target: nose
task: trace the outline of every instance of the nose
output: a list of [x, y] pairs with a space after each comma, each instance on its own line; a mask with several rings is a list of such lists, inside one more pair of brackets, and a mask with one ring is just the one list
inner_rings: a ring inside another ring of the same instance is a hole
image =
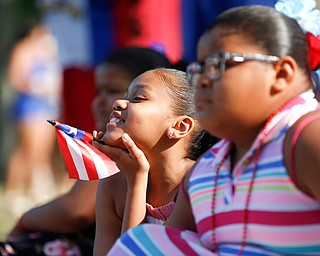
[[124, 110], [126, 108], [127, 104], [128, 101], [123, 99], [119, 99], [115, 101], [113, 105], [113, 110], [119, 110], [117, 111]]
[[204, 71], [201, 75], [198, 76], [200, 76], [196, 84], [196, 88], [202, 88], [211, 87], [213, 82], [209, 79], [208, 78], [206, 74], [205, 73]]

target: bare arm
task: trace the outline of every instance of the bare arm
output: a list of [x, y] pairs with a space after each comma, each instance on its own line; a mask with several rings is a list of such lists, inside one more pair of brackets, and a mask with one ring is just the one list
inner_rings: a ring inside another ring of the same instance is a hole
[[34, 59], [34, 48], [30, 44], [30, 40], [26, 39], [21, 39], [23, 40], [18, 41], [12, 50], [9, 61], [8, 68], [8, 79], [11, 85], [12, 86], [19, 91], [26, 91], [30, 90], [26, 87], [26, 81], [30, 68], [32, 64], [32, 60]]
[[[54, 232], [63, 234], [72, 233], [80, 231], [94, 223], [95, 219], [95, 197], [98, 181], [77, 181], [68, 193], [64, 194], [49, 202], [38, 207], [33, 208], [22, 215], [22, 221], [24, 229], [28, 232], [36, 231], [49, 232]], [[9, 236], [21, 235], [25, 233], [16, 226], [10, 233]]]
[[124, 146], [125, 145], [129, 152], [128, 156], [126, 158], [127, 162], [122, 162], [124, 168], [122, 168], [126, 175], [127, 183], [127, 192], [125, 208], [124, 213], [124, 217], [121, 232], [123, 233], [129, 229], [138, 225], [145, 219], [146, 211], [146, 200], [148, 181], [148, 175], [150, 166], [144, 154], [135, 144], [128, 134], [123, 137]]
[[[312, 196], [317, 200], [320, 201], [320, 138], [319, 134], [320, 128], [320, 119], [316, 119], [305, 126], [297, 140], [296, 147], [294, 155], [294, 165], [296, 181], [299, 187], [305, 192]], [[306, 117], [311, 116], [309, 114], [299, 120], [290, 130], [286, 139], [285, 146], [285, 159], [286, 165], [289, 170], [290, 163], [290, 159], [291, 141], [293, 134], [297, 127]], [[310, 114], [320, 113], [319, 111]]]
[[[185, 197], [189, 195], [184, 194], [182, 190], [182, 186], [180, 188], [175, 206], [173, 212], [167, 220], [165, 224], [166, 226], [170, 226], [193, 231], [196, 231], [196, 227], [194, 218], [193, 216], [189, 198]], [[188, 190], [188, 180], [193, 168], [186, 174], [186, 175], [183, 181], [184, 181], [182, 185], [185, 192], [189, 191]]]
[[118, 167], [125, 176], [127, 183], [127, 191], [126, 200], [121, 231], [123, 233], [130, 228], [134, 227], [138, 225], [145, 219], [146, 211], [146, 199], [148, 180], [148, 175], [150, 166], [143, 152], [137, 147], [132, 139], [125, 133], [122, 138], [123, 142], [126, 147], [128, 151], [118, 148], [107, 146], [97, 145], [97, 148], [103, 152], [116, 162]]
[[125, 204], [126, 186], [126, 181], [124, 176], [121, 172], [114, 175], [105, 179], [99, 181], [97, 192], [96, 207], [96, 234], [94, 244], [94, 255], [98, 256], [106, 254], [116, 240], [121, 234], [121, 229], [124, 205]]

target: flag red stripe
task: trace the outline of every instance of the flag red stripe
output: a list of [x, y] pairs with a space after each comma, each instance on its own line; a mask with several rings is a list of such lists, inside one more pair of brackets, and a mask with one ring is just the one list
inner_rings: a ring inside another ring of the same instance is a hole
[[87, 149], [82, 146], [77, 140], [74, 140], [77, 144], [78, 145], [80, 150], [83, 157], [83, 161], [88, 177], [89, 180], [94, 180], [99, 179], [94, 161], [91, 156]]
[[86, 141], [87, 141], [91, 142], [93, 139], [93, 135], [87, 132], [84, 132], [84, 138], [81, 140]]
[[66, 165], [69, 173], [69, 178], [79, 179], [79, 175], [76, 167], [72, 158], [72, 156], [70, 153], [67, 142], [64, 136], [64, 132], [58, 129], [56, 129], [57, 139], [60, 149], [65, 160]]
[[101, 157], [104, 162], [109, 173], [109, 175], [112, 175], [118, 172], [119, 172], [119, 170], [116, 165], [114, 161], [112, 160], [106, 155], [93, 146], [88, 142], [85, 142], [95, 153]]
[[[92, 140], [91, 134], [85, 132], [85, 137], [81, 139], [72, 138], [62, 130], [56, 126], [56, 132], [58, 144], [63, 156], [69, 173], [69, 177], [72, 178], [82, 180], [95, 180], [107, 177], [114, 174], [119, 171], [115, 163], [108, 157], [97, 149], [90, 143]], [[72, 127], [69, 129], [77, 129]]]

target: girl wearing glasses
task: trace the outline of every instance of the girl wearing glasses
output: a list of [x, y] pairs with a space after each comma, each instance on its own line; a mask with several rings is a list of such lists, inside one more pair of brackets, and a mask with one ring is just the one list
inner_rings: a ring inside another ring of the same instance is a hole
[[196, 87], [195, 100], [197, 115], [202, 126], [211, 133], [223, 139], [201, 157], [184, 179], [173, 214], [166, 223], [167, 227], [148, 224], [141, 225], [126, 232], [111, 249], [110, 255], [160, 255], [320, 255], [320, 139], [319, 135], [320, 117], [319, 105], [312, 90], [311, 72], [308, 42], [303, 31], [297, 22], [272, 8], [260, 6], [246, 6], [231, 9], [219, 15], [199, 40], [197, 53], [199, 62], [191, 64], [188, 68], [189, 79]]

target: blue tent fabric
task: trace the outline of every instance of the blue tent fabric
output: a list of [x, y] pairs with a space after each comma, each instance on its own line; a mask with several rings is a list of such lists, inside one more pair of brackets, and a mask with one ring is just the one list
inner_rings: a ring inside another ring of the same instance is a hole
[[99, 63], [116, 48], [115, 44], [115, 40], [114, 21], [113, 16], [112, 1], [90, 0], [90, 8], [89, 13], [90, 11], [91, 25], [92, 40], [93, 56], [93, 64], [96, 65]]

